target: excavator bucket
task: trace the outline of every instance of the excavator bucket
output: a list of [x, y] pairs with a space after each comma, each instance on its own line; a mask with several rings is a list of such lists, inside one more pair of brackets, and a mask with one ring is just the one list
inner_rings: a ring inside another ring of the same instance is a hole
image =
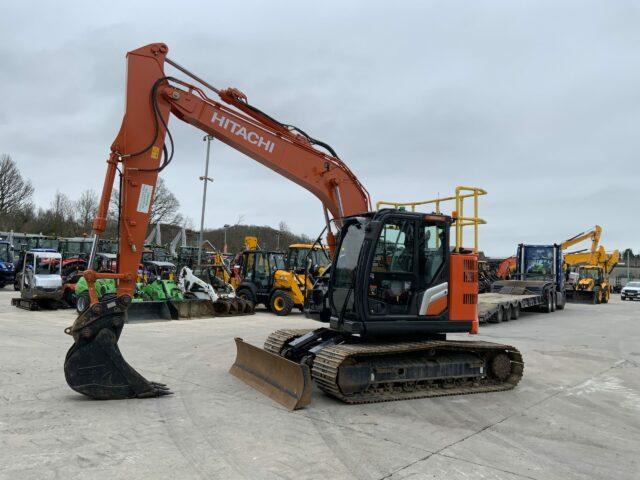
[[74, 337], [74, 343], [67, 353], [64, 364], [64, 369], [66, 381], [72, 389], [91, 398], [100, 400], [156, 397], [173, 393], [164, 384], [147, 380], [125, 361], [117, 345], [125, 320], [127, 309], [131, 303], [131, 297], [125, 295], [117, 298], [103, 298], [101, 302], [92, 305], [78, 317], [72, 326], [67, 328], [64, 332]]
[[310, 370], [307, 365], [297, 363], [244, 342], [241, 338], [235, 338], [237, 353], [235, 362], [230, 369], [230, 373], [254, 388], [290, 410], [296, 410], [309, 404], [311, 400], [312, 388], [312, 380]]
[[127, 322], [133, 321], [150, 320], [171, 320], [178, 319], [178, 312], [174, 306], [170, 302], [164, 301], [140, 301], [138, 302], [132, 302], [127, 310], [126, 314]]

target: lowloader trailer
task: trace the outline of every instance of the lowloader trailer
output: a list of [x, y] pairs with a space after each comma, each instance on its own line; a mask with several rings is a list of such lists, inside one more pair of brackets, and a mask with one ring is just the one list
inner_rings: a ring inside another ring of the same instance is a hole
[[516, 271], [514, 280], [501, 280], [493, 283], [491, 292], [478, 295], [478, 314], [480, 323], [498, 323], [518, 318], [521, 311], [541, 311], [545, 313], [550, 313], [565, 306], [566, 300], [564, 277], [562, 270], [562, 251], [559, 245], [529, 245], [522, 244], [518, 246]]
[[478, 301], [478, 314], [480, 323], [500, 323], [504, 321], [515, 320], [519, 318], [521, 312], [527, 310], [544, 305], [544, 299], [542, 296], [533, 294], [524, 294], [520, 295], [488, 292], [479, 294]]

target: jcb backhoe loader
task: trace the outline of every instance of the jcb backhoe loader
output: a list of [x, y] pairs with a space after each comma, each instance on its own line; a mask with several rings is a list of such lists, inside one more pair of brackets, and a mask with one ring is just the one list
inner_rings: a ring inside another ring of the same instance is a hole
[[[579, 234], [564, 242], [561, 246], [563, 250], [569, 247], [586, 240], [591, 240], [590, 249], [566, 253], [564, 257], [564, 268], [570, 281], [567, 282], [567, 301], [574, 303], [590, 303], [595, 304], [608, 303], [613, 288], [609, 282], [609, 274], [617, 263], [620, 255], [617, 250], [607, 254], [605, 247], [599, 244], [603, 229], [598, 224], [592, 229]], [[576, 279], [570, 279], [573, 273]]]
[[328, 262], [328, 257], [320, 247], [304, 244], [294, 244], [290, 246], [286, 257], [282, 252], [260, 250], [256, 237], [246, 237], [244, 242], [246, 249], [240, 254], [240, 282], [237, 287], [238, 295], [256, 304], [264, 304], [267, 309], [279, 316], [286, 316], [295, 308], [303, 310], [307, 291], [313, 287], [313, 276], [307, 273], [308, 267], [307, 260], [314, 262], [311, 267], [314, 273], [322, 273]]
[[613, 268], [617, 264], [620, 255], [618, 249], [610, 253], [605, 253], [603, 247], [594, 264], [580, 265], [577, 270], [578, 276], [577, 281], [573, 289], [568, 291], [568, 300], [571, 302], [592, 303], [593, 304], [608, 303], [612, 290], [612, 286], [609, 280], [609, 275]]
[[[116, 298], [105, 303], [92, 296], [90, 307], [66, 330], [75, 340], [65, 359], [65, 376], [72, 389], [93, 398], [110, 399], [167, 395], [167, 386], [147, 380], [125, 362], [117, 345], [123, 327], [124, 313], [130, 304], [158, 173], [169, 165], [173, 157], [173, 140], [167, 128], [170, 113], [211, 135], [309, 190], [323, 203], [327, 229], [327, 243], [334, 253], [332, 265], [315, 287], [312, 301], [325, 328], [304, 332], [284, 330], [273, 333], [267, 340], [265, 349], [256, 348], [236, 338], [237, 358], [230, 372], [290, 408], [301, 407], [310, 400], [312, 378], [327, 393], [348, 402], [370, 402], [430, 396], [506, 390], [516, 386], [524, 368], [521, 355], [514, 347], [486, 342], [445, 340], [448, 332], [477, 333], [477, 255], [457, 244], [452, 252], [449, 246], [449, 231], [454, 219], [450, 216], [385, 209], [372, 213], [368, 191], [329, 145], [309, 136], [301, 129], [278, 121], [248, 103], [247, 97], [236, 89], [219, 90], [167, 57], [168, 47], [163, 44], [151, 44], [128, 53], [126, 109], [121, 129], [111, 148], [101, 200], [93, 227], [96, 236], [104, 232], [109, 201], [116, 173], [121, 171], [119, 272], [110, 274], [88, 271], [84, 274], [90, 284], [98, 278], [115, 278], [118, 282]], [[200, 87], [164, 74], [167, 63], [199, 83]], [[215, 92], [226, 105], [208, 97], [202, 88]], [[338, 228], [337, 244], [332, 225]]]

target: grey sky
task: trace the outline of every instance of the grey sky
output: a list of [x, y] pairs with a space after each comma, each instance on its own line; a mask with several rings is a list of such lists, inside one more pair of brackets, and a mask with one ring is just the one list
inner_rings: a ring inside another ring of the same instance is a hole
[[[481, 214], [490, 223], [481, 231], [481, 248], [493, 255], [510, 255], [518, 242], [558, 242], [599, 222], [605, 229], [603, 242], [607, 248], [640, 247], [638, 133], [640, 125], [640, 3], [621, 1], [455, 1], [405, 2], [14, 2], [4, 5], [0, 23], [0, 84], [4, 93], [0, 110], [0, 152], [10, 153], [36, 188], [36, 203], [48, 205], [57, 188], [75, 199], [84, 188], [101, 189], [109, 145], [119, 129], [124, 101], [125, 52], [156, 40], [169, 44], [171, 57], [219, 87], [234, 86], [244, 91], [252, 104], [332, 145], [370, 191], [372, 199], [415, 200], [450, 194], [457, 184], [480, 186], [490, 191], [481, 204]], [[213, 184], [205, 223], [211, 228], [235, 221], [242, 214], [246, 223], [273, 225], [284, 219], [293, 231], [316, 235], [322, 227], [321, 205], [310, 193], [220, 143], [214, 143]], [[204, 150], [203, 133], [174, 119], [170, 125], [176, 141], [176, 156], [163, 176], [195, 223], [198, 218]]]

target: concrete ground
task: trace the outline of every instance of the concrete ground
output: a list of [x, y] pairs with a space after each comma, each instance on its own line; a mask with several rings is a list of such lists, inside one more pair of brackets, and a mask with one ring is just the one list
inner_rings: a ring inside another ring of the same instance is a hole
[[311, 327], [318, 325], [297, 314], [283, 319], [264, 312], [248, 317], [128, 324], [119, 345], [127, 360], [148, 378], [169, 384], [176, 395], [155, 399], [118, 401], [90, 401], [67, 388], [61, 364], [72, 339], [62, 332], [74, 319], [73, 311], [29, 312], [10, 307], [11, 290], [0, 290], [0, 479], [9, 479], [237, 479], [459, 479], [636, 479], [640, 477], [640, 303], [621, 302], [618, 296], [608, 305], [572, 305], [554, 314], [525, 314], [517, 321], [484, 327], [476, 338], [512, 344], [522, 350], [526, 365], [523, 379], [516, 389], [508, 392], [355, 406], [344, 405], [316, 390], [310, 407], [290, 413], [227, 373], [235, 357], [233, 338], [238, 335], [259, 346], [270, 331], [283, 327]]

